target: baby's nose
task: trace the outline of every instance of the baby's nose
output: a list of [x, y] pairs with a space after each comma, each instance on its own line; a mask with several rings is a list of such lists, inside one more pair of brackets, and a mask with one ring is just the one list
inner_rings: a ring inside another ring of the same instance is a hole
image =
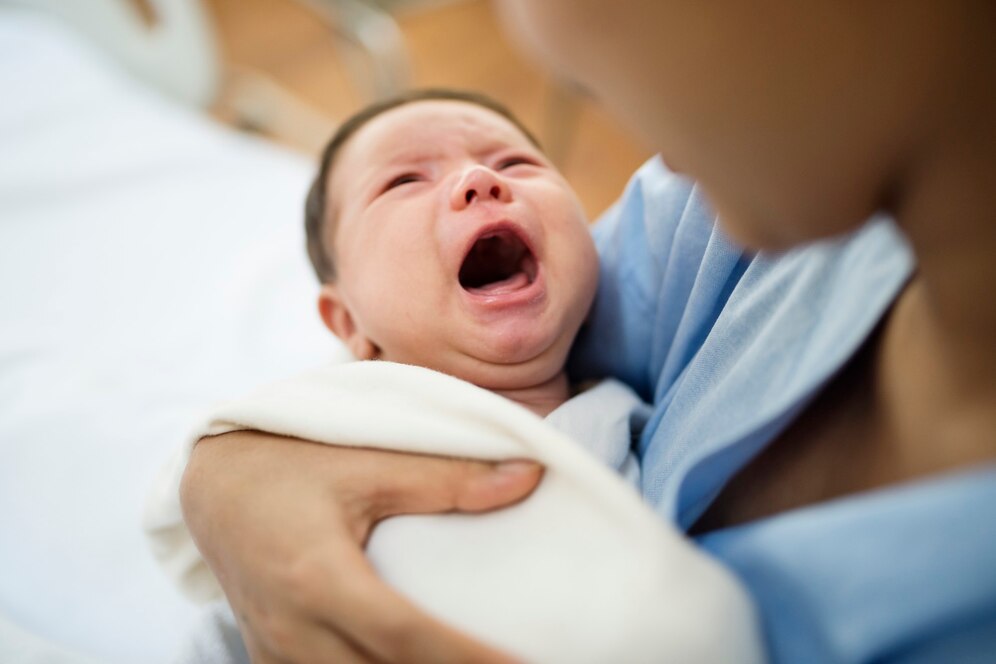
[[474, 203], [489, 200], [507, 202], [511, 201], [511, 193], [508, 186], [496, 172], [484, 167], [478, 166], [468, 170], [460, 179], [454, 189], [451, 199], [452, 207], [457, 210], [463, 209]]

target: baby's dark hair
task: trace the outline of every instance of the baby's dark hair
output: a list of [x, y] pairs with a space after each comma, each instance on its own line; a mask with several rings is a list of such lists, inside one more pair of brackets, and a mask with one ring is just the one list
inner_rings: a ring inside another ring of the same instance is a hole
[[305, 226], [308, 255], [320, 283], [330, 283], [336, 280], [336, 269], [333, 254], [323, 241], [323, 237], [333, 235], [325, 232], [326, 223], [334, 223], [335, 219], [327, 219], [328, 193], [328, 182], [336, 156], [344, 144], [361, 128], [372, 119], [388, 111], [407, 104], [422, 101], [458, 101], [477, 105], [494, 112], [510, 121], [535, 147], [540, 148], [540, 144], [529, 130], [502, 104], [480, 93], [442, 88], [429, 88], [409, 91], [394, 97], [368, 105], [347, 119], [337, 130], [322, 152], [318, 172], [310, 188], [305, 205]]

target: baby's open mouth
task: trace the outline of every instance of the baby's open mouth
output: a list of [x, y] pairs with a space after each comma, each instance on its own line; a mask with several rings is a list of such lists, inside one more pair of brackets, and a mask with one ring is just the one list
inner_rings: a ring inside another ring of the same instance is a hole
[[537, 271], [537, 262], [532, 252], [519, 235], [512, 230], [502, 229], [484, 233], [473, 245], [462, 263], [459, 273], [459, 282], [464, 289], [474, 294], [499, 294], [514, 291], [529, 285], [534, 281]]

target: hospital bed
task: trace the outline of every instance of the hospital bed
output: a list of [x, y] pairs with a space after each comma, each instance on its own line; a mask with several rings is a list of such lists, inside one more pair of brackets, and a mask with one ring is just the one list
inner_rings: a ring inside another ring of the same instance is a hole
[[325, 332], [313, 310], [316, 287], [305, 258], [301, 206], [313, 169], [311, 160], [215, 124], [200, 110], [214, 84], [209, 74], [176, 88], [139, 81], [114, 53], [66, 22], [0, 2], [0, 454], [0, 662], [167, 662], [196, 613], [194, 607], [179, 596], [152, 559], [140, 529], [143, 498], [156, 472], [206, 405], [343, 354], [342, 348]]

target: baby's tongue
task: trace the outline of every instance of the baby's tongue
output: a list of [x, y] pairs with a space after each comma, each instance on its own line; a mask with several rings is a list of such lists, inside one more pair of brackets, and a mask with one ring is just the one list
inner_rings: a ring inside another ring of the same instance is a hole
[[472, 287], [467, 289], [470, 293], [482, 295], [498, 295], [515, 291], [528, 285], [528, 277], [524, 271], [521, 270], [516, 272], [507, 278], [492, 282], [479, 287]]

